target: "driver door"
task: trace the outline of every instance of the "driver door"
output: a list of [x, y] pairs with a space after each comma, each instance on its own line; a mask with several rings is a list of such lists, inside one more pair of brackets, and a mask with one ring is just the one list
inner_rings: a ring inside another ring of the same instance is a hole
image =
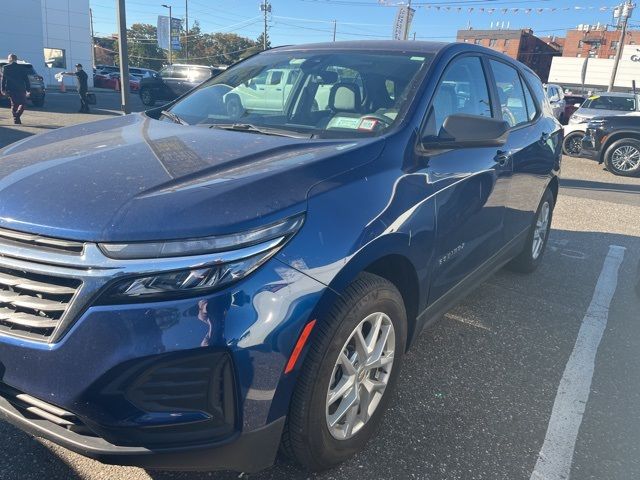
[[[418, 150], [418, 164], [423, 166], [430, 196], [435, 197], [436, 218], [437, 226], [435, 262], [429, 296], [430, 304], [454, 292], [471, 275], [480, 271], [504, 246], [504, 220], [512, 166], [510, 157], [498, 147], [473, 147], [444, 149]], [[463, 114], [501, 119], [501, 115], [494, 97], [494, 90], [489, 87], [491, 79], [488, 68], [481, 56], [468, 55], [455, 58], [447, 67], [434, 96], [424, 124], [421, 138], [437, 137], [446, 118], [453, 114]]]

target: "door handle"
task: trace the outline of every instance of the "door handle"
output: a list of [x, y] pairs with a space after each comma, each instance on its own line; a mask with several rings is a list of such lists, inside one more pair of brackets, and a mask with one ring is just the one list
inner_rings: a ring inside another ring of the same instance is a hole
[[550, 137], [550, 134], [546, 132], [544, 132], [541, 134], [540, 141], [543, 143], [547, 141]]
[[513, 154], [509, 151], [498, 150], [495, 156], [494, 157], [494, 161], [501, 167], [506, 165], [510, 160]]

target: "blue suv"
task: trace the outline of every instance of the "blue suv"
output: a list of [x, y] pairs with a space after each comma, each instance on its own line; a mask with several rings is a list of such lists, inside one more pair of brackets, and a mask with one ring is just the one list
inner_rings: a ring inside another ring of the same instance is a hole
[[309, 470], [333, 467], [362, 448], [378, 427], [401, 371], [404, 354], [422, 330], [503, 265], [531, 273], [541, 263], [557, 195], [562, 134], [537, 76], [528, 68], [499, 53], [473, 45], [384, 41], [332, 43], [276, 48], [246, 59], [161, 109], [50, 131], [4, 148], [0, 160], [0, 411], [3, 418], [28, 432], [104, 462], [160, 469], [234, 469], [253, 472], [271, 465], [280, 449]]

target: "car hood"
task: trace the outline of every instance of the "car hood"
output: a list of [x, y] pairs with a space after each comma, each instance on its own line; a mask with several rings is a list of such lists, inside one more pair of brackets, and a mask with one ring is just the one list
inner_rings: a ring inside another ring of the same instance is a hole
[[588, 119], [595, 118], [593, 117], [613, 116], [640, 115], [640, 112], [628, 112], [617, 110], [608, 110], [598, 109], [584, 108], [580, 108], [574, 112], [574, 115]]
[[384, 138], [371, 138], [356, 140], [308, 140], [182, 125], [151, 119], [142, 113], [54, 130], [19, 142], [0, 151], [0, 227], [48, 236], [85, 241], [139, 241], [189, 238], [248, 230], [304, 210], [308, 191], [317, 183], [375, 159], [382, 151]]

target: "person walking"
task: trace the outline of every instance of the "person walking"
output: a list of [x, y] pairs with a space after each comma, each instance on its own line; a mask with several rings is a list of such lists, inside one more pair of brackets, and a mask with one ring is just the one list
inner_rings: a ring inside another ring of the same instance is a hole
[[11, 53], [8, 57], [8, 64], [3, 67], [2, 72], [2, 80], [0, 88], [1, 93], [9, 97], [11, 104], [11, 109], [14, 120], [14, 124], [21, 124], [21, 117], [25, 109], [25, 105], [27, 101], [27, 93], [30, 89], [29, 78], [28, 80], [27, 70], [17, 63], [17, 56]]
[[88, 77], [87, 73], [83, 70], [83, 66], [79, 63], [75, 65], [76, 69], [76, 72], [63, 72], [63, 75], [75, 76], [77, 78], [79, 95], [80, 97], [81, 105], [79, 113], [90, 113], [88, 101], [87, 97], [88, 91]]

